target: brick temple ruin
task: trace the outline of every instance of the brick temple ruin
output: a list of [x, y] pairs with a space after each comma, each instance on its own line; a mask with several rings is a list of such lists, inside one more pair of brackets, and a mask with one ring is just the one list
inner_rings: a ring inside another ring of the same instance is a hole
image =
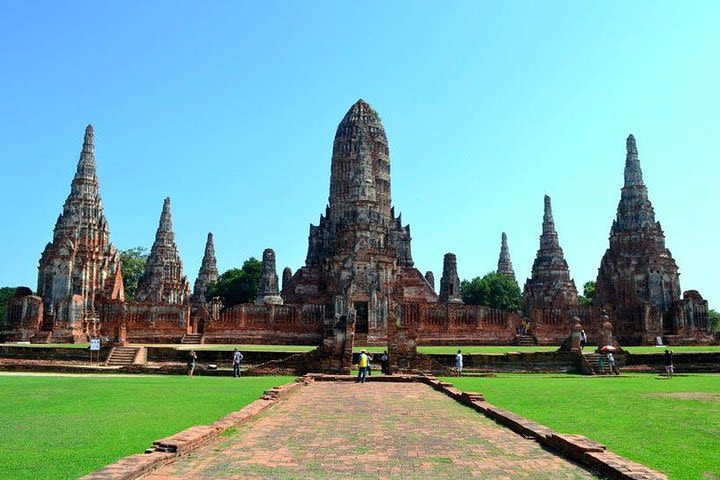
[[[591, 339], [599, 337], [609, 315], [615, 325], [615, 336], [623, 343], [653, 343], [659, 335], [674, 343], [709, 341], [708, 303], [694, 290], [680, 294], [678, 269], [668, 249], [644, 185], [634, 137], [628, 137], [624, 187], [610, 234], [610, 244], [599, 266], [595, 305], [582, 306], [556, 231], [550, 197], [546, 196], [539, 250], [523, 292], [524, 312], [508, 312], [463, 303], [455, 254], [446, 253], [438, 292], [433, 272], [420, 273], [412, 258], [410, 229], [394, 211], [391, 198], [390, 157], [386, 133], [376, 111], [361, 99], [351, 107], [338, 126], [333, 145], [329, 201], [317, 225], [310, 224], [306, 264], [294, 272], [286, 266], [279, 283], [274, 250], [266, 248], [262, 257], [263, 272], [255, 302], [224, 308], [218, 299], [206, 299], [207, 285], [218, 278], [213, 236], [210, 232], [192, 295], [174, 239], [169, 198], [165, 199], [155, 239], [134, 301], [125, 301], [118, 251], [110, 243], [108, 225], [103, 213], [96, 174], [92, 126], [88, 126], [75, 178], [50, 242], [40, 258], [37, 294], [24, 287], [8, 302], [7, 340], [39, 342], [80, 342], [99, 335], [113, 342], [175, 343], [185, 341], [219, 343], [313, 344], [345, 351], [352, 343], [387, 344], [391, 352], [412, 352], [417, 344], [511, 344], [517, 340], [521, 322], [529, 321], [534, 342], [560, 345], [578, 318]], [[497, 272], [515, 279], [506, 236], [503, 232]]]

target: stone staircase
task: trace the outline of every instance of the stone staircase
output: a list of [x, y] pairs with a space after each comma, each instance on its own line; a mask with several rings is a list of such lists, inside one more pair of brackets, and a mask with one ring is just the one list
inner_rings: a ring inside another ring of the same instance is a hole
[[[610, 367], [606, 356], [601, 354], [595, 353], [585, 353], [587, 354], [582, 354], [583, 358], [590, 370], [592, 375], [609, 375], [613, 374]], [[600, 361], [601, 357], [603, 361], [601, 368]]]
[[203, 342], [203, 334], [197, 333], [190, 333], [184, 335], [181, 340], [181, 344], [202, 344]]
[[118, 347], [113, 347], [105, 364], [107, 366], [125, 366], [133, 364], [140, 349], [140, 347], [128, 347], [120, 346]]
[[517, 346], [534, 346], [537, 344], [535, 339], [532, 335], [526, 334], [517, 334], [515, 338], [515, 342]]

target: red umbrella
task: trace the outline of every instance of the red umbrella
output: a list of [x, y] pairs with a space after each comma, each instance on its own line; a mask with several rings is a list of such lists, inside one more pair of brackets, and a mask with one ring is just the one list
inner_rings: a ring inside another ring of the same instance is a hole
[[611, 345], [605, 345], [599, 350], [603, 351], [607, 351], [606, 352], [610, 351], [610, 352], [618, 350], [617, 349], [617, 348]]

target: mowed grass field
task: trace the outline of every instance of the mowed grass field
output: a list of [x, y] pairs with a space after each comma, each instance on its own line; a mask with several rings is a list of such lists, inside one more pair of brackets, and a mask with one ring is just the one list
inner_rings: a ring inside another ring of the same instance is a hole
[[605, 444], [610, 450], [667, 474], [672, 479], [720, 479], [720, 375], [714, 374], [679, 375], [670, 380], [650, 374], [624, 374], [618, 377], [591, 377], [572, 375], [530, 374], [502, 374], [492, 378], [446, 378], [462, 390], [482, 392], [488, 402], [534, 420], [559, 432], [580, 434]]
[[127, 455], [141, 453], [154, 441], [194, 425], [207, 425], [257, 399], [265, 389], [292, 381], [292, 377], [245, 377], [238, 379], [227, 377], [144, 376], [90, 376], [0, 375], [0, 479], [70, 479], [79, 477]]

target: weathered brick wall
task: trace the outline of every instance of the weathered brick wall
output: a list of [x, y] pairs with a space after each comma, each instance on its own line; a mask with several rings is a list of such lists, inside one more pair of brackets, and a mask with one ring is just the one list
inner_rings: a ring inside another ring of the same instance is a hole
[[329, 308], [324, 305], [314, 305], [292, 306], [241, 304], [228, 309], [220, 313], [219, 317], [206, 322], [203, 331], [205, 343], [287, 344], [320, 345], [324, 330], [324, 320]]
[[482, 306], [450, 304], [403, 304], [402, 309], [402, 322], [409, 325], [417, 325], [417, 335], [418, 343], [426, 345], [441, 344], [511, 344], [516, 334], [516, 328], [521, 322], [520, 317], [513, 313], [498, 310]]
[[156, 305], [144, 303], [128, 302], [123, 303], [117, 302], [104, 305], [101, 314], [101, 335], [113, 341], [121, 341], [123, 336], [130, 343], [179, 343], [183, 336], [188, 333], [190, 314], [189, 305]]

